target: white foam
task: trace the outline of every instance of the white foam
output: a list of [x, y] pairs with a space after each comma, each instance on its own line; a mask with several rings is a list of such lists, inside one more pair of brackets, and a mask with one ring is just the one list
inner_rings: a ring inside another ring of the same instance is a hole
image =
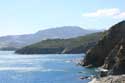
[[69, 60], [64, 61], [67, 63], [68, 63], [72, 62]]
[[96, 83], [96, 78], [95, 78], [91, 81], [87, 83]]
[[0, 67], [0, 71], [6, 71], [10, 70], [17, 71], [34, 71], [42, 69], [43, 68], [35, 67]]
[[101, 71], [107, 72], [109, 70], [102, 68], [98, 68], [100, 72]]
[[60, 71], [67, 72], [65, 70], [57, 69], [48, 69], [40, 67], [0, 67], [0, 71], [11, 71], [22, 72], [35, 71], [43, 72], [56, 71]]

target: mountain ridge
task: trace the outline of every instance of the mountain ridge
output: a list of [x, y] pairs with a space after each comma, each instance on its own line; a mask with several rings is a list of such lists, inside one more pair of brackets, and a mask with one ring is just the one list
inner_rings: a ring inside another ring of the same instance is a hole
[[0, 46], [1, 50], [3, 48], [12, 48], [10, 47], [15, 48], [20, 48], [25, 46], [28, 45], [41, 41], [41, 40], [52, 39], [58, 38], [63, 39], [70, 38], [74, 37], [81, 36], [91, 33], [95, 32], [93, 31], [91, 31], [80, 28], [82, 27], [74, 26], [65, 26], [61, 27], [58, 27], [50, 29], [42, 30], [41, 30], [37, 32], [32, 34], [20, 35], [13, 35], [0, 37]]

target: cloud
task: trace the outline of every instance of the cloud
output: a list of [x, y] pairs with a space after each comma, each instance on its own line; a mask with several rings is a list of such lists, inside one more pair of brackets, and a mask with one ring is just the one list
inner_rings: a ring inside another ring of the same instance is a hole
[[119, 14], [113, 17], [113, 18], [117, 19], [121, 18], [125, 18], [125, 12], [123, 12]]
[[121, 18], [125, 18], [125, 12], [121, 12], [120, 9], [116, 8], [111, 8], [109, 9], [100, 9], [94, 12], [84, 13], [83, 12], [82, 16], [87, 17], [111, 17], [116, 19]]

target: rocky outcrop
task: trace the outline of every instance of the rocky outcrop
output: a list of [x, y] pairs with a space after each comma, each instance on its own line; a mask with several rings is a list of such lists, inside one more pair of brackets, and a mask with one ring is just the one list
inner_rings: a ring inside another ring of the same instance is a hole
[[83, 65], [86, 66], [91, 65], [91, 67], [99, 67], [101, 66], [106, 69], [110, 69], [109, 70], [108, 74], [117, 75], [121, 74], [125, 74], [125, 21], [123, 21], [119, 23], [111, 27], [112, 28], [108, 30], [105, 35], [98, 43], [98, 44], [87, 52], [87, 55], [83, 61]]
[[125, 41], [123, 39], [119, 45], [119, 48], [117, 54], [116, 52], [115, 60], [115, 64], [113, 64], [113, 66], [109, 73], [110, 74], [116, 75], [125, 74]]
[[125, 76], [124, 75], [121, 75], [117, 76], [109, 76], [101, 78], [96, 79], [98, 78], [93, 79], [91, 82], [88, 83], [125, 83]]

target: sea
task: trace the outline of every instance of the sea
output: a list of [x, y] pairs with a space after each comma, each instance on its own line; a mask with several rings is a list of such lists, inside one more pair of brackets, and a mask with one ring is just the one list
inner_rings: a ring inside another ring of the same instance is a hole
[[96, 69], [94, 68], [89, 69], [78, 65], [79, 60], [83, 59], [85, 55], [86, 54], [41, 54], [27, 55], [15, 54], [14, 51], [0, 51], [0, 83], [87, 83], [92, 80], [90, 79], [80, 79], [82, 78], [90, 76], [93, 76], [97, 74]]

